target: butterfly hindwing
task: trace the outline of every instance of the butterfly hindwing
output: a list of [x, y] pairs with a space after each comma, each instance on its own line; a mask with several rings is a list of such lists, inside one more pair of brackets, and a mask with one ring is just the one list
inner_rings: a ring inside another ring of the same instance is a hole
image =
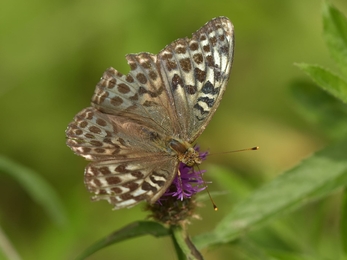
[[85, 184], [89, 191], [97, 195], [93, 198], [97, 200], [104, 199], [113, 204], [115, 209], [132, 206], [143, 200], [154, 202], [163, 194], [170, 184], [175, 176], [179, 161], [172, 155], [167, 153], [165, 139], [160, 135], [150, 128], [131, 121], [123, 117], [102, 113], [94, 108], [90, 107], [83, 110], [75, 116], [74, 121], [69, 124], [66, 134], [68, 138], [67, 143], [75, 153], [84, 157], [89, 160], [94, 161], [87, 166], [85, 172]]
[[95, 162], [88, 165], [85, 171], [85, 185], [90, 192], [95, 194], [94, 200], [106, 199], [110, 204], [114, 205], [114, 209], [126, 207], [130, 207], [144, 200], [153, 203], [163, 194], [171, 183], [175, 175], [178, 165], [178, 161], [171, 157], [150, 155], [148, 156], [129, 160], [129, 159]]

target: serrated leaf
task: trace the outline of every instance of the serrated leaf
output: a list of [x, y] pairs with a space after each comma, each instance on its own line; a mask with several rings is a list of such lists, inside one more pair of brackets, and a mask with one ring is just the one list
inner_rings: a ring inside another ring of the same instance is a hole
[[347, 82], [343, 79], [342, 78], [326, 69], [316, 65], [311, 65], [303, 63], [299, 63], [301, 64], [296, 64], [299, 68], [309, 75], [317, 85], [335, 97], [339, 99], [345, 103], [347, 103]]
[[151, 235], [157, 237], [165, 236], [170, 235], [170, 230], [166, 228], [162, 225], [156, 222], [150, 221], [139, 221], [128, 225], [125, 227], [117, 231], [98, 241], [89, 247], [76, 258], [76, 260], [80, 260], [84, 259], [103, 248], [108, 246], [128, 239], [145, 235]]
[[347, 76], [347, 20], [345, 16], [338, 10], [334, 6], [327, 2], [324, 3], [323, 10], [323, 25], [324, 37], [332, 57], [339, 67], [342, 73]]
[[347, 162], [346, 158], [347, 152], [347, 139], [318, 152], [298, 165], [257, 190], [248, 198], [237, 205], [217, 226], [211, 233], [200, 235], [193, 240], [199, 249], [212, 245], [228, 243], [240, 237], [241, 235], [266, 223], [285, 213], [302, 206], [314, 199], [325, 196], [336, 190], [347, 185]]
[[61, 225], [66, 223], [67, 219], [66, 212], [60, 199], [52, 186], [36, 172], [9, 159], [3, 156], [0, 156], [0, 172], [7, 173], [17, 181], [28, 193], [34, 201], [42, 206], [46, 211], [53, 221]]

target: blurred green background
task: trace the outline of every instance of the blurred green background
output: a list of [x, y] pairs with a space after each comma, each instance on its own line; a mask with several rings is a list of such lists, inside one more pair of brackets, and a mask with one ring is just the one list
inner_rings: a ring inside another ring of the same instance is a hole
[[[325, 132], [313, 117], [305, 116], [303, 109], [291, 93], [290, 85], [297, 81], [311, 81], [292, 63], [297, 62], [315, 63], [334, 68], [322, 36], [321, 0], [266, 1], [253, 0], [245, 1], [204, 0], [176, 1], [41, 1], [14, 1], [2, 2], [0, 13], [0, 134], [1, 138], [0, 153], [15, 162], [34, 171], [51, 184], [62, 202], [62, 213], [67, 218], [55, 221], [47, 214], [45, 209], [31, 198], [27, 191], [17, 179], [0, 170], [0, 224], [4, 232], [23, 259], [72, 259], [93, 242], [133, 221], [144, 219], [147, 215], [140, 206], [127, 210], [112, 211], [107, 202], [91, 203], [83, 182], [83, 171], [88, 162], [74, 154], [65, 144], [65, 129], [76, 113], [88, 106], [96, 84], [105, 69], [111, 66], [126, 74], [129, 70], [124, 56], [129, 53], [146, 52], [157, 53], [166, 45], [177, 38], [189, 36], [211, 18], [222, 15], [229, 17], [235, 27], [236, 42], [234, 63], [229, 84], [219, 109], [198, 142], [202, 149], [215, 153], [256, 146], [260, 146], [260, 151], [212, 156], [201, 167], [209, 169], [204, 178], [214, 182], [210, 186], [211, 191], [222, 191], [223, 187], [218, 180], [217, 166], [228, 172], [235, 182], [235, 190], [229, 190], [227, 195], [214, 197], [220, 211], [214, 212], [209, 201], [204, 202], [205, 206], [198, 210], [203, 220], [193, 221], [188, 232], [193, 235], [210, 230], [235, 203], [252, 191], [328, 143], [333, 137]], [[176, 259], [170, 238], [158, 239], [147, 236], [111, 246], [95, 254], [91, 259], [160, 259]], [[229, 245], [203, 252], [207, 259], [242, 259], [244, 247]], [[314, 234], [321, 233], [304, 223], [312, 214], [311, 205], [290, 215], [293, 226], [307, 235], [307, 240]], [[326, 209], [329, 218], [327, 226], [333, 229], [336, 222], [334, 214], [339, 197], [330, 197]], [[333, 4], [346, 14], [347, 4], [346, 0], [334, 0]], [[269, 239], [266, 246], [281, 247], [281, 242]], [[329, 229], [325, 235], [327, 240], [333, 240], [335, 233]], [[256, 237], [261, 237], [268, 231], [258, 230]], [[0, 252], [0, 260], [6, 258]]]

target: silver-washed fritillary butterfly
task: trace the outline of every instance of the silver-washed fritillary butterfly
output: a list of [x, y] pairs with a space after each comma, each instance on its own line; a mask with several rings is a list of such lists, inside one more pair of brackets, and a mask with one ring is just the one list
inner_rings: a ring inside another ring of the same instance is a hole
[[200, 164], [202, 160], [192, 144], [204, 130], [218, 107], [228, 82], [233, 58], [234, 36], [232, 23], [225, 17], [217, 17], [207, 23], [189, 38], [178, 39], [167, 46], [156, 55], [148, 53], [128, 54], [126, 58], [132, 70], [125, 76], [113, 68], [107, 69], [96, 87], [92, 100], [92, 105], [77, 114], [66, 130], [67, 144], [75, 153], [84, 157], [92, 162], [85, 168], [85, 184], [90, 192], [95, 193], [94, 200], [105, 199], [117, 209], [132, 206], [144, 200], [153, 203], [158, 200], [170, 185], [178, 172], [178, 166], [181, 161], [189, 166]]

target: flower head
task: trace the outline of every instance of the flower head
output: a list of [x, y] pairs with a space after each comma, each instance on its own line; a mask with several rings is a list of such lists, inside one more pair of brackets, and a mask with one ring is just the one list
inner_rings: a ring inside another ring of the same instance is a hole
[[[173, 225], [181, 224], [189, 222], [188, 217], [198, 217], [193, 214], [196, 204], [193, 195], [205, 189], [206, 189], [206, 182], [202, 178], [203, 173], [205, 173], [205, 170], [201, 170], [195, 171], [193, 167], [190, 167], [181, 162], [178, 169], [179, 173], [175, 177], [172, 183], [166, 191], [158, 201], [152, 205], [146, 207], [152, 211], [151, 217], [163, 223]], [[198, 151], [201, 159], [205, 161], [208, 152], [199, 152], [199, 147], [198, 146], [194, 149]]]
[[[159, 204], [163, 200], [168, 196], [175, 197], [180, 200], [187, 198], [191, 198], [195, 194], [205, 189], [206, 189], [205, 183], [201, 176], [207, 171], [204, 170], [194, 171], [194, 168], [190, 167], [185, 164], [181, 162], [178, 169], [179, 173], [175, 177], [171, 185], [159, 200]], [[208, 151], [199, 153], [201, 159], [205, 161]], [[199, 152], [199, 148], [198, 146], [194, 149]]]

